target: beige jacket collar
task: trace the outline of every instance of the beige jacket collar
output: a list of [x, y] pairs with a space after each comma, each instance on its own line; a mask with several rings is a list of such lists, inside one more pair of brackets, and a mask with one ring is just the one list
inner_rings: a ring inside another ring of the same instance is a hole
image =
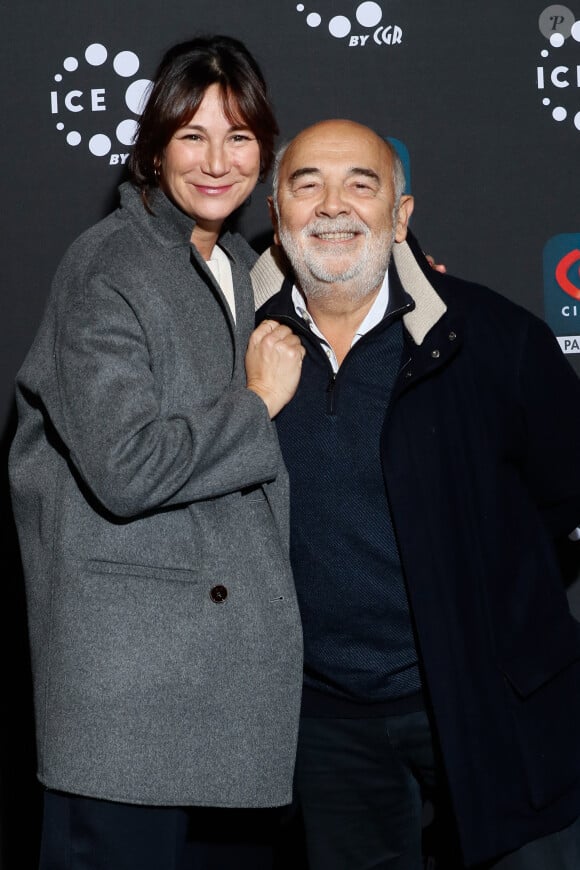
[[[447, 307], [426, 277], [406, 241], [394, 244], [393, 259], [403, 287], [415, 303], [415, 308], [403, 316], [406, 327], [415, 344], [421, 345], [430, 330], [446, 312]], [[281, 290], [288, 268], [278, 246], [273, 245], [261, 255], [251, 272], [256, 310], [262, 306], [267, 300]]]

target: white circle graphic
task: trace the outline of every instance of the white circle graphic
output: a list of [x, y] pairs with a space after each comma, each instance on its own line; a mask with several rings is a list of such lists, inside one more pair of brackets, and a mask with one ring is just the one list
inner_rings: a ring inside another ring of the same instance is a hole
[[351, 23], [349, 19], [344, 16], [339, 15], [332, 18], [329, 23], [328, 28], [331, 35], [336, 38], [342, 38], [347, 35], [348, 35], [351, 29]]
[[[561, 54], [559, 50], [564, 46], [564, 51], [575, 50], [570, 38], [580, 44], [580, 21], [572, 10], [563, 5], [550, 5], [541, 12], [538, 23], [541, 34], [549, 44], [549, 49], [544, 48], [540, 52], [541, 58], [548, 61], [546, 65], [541, 61], [537, 68], [537, 86], [543, 107], [549, 107], [550, 115], [555, 122], [560, 123], [571, 119], [575, 126], [580, 129], [577, 121], [580, 117], [577, 102], [573, 108], [565, 98], [572, 95], [570, 86], [573, 67], [569, 66], [569, 58], [556, 57], [556, 53]], [[551, 86], [560, 89], [559, 95], [547, 96], [545, 90]], [[563, 88], [570, 90], [561, 92]], [[578, 71], [580, 75], [580, 65]], [[580, 87], [580, 77], [578, 83]]]
[[306, 21], [309, 26], [314, 28], [319, 26], [322, 20], [320, 14], [316, 13], [311, 13], [307, 16]]
[[580, 112], [579, 112], [575, 115], [574, 120], [574, 124], [576, 128], [580, 131]]
[[378, 3], [374, 2], [363, 2], [358, 7], [356, 11], [356, 18], [359, 24], [365, 27], [374, 27], [381, 21], [382, 15], [382, 10]]
[[112, 144], [110, 138], [104, 134], [100, 133], [92, 136], [88, 143], [89, 151], [95, 156], [103, 156], [109, 153]]
[[139, 70], [139, 58], [134, 52], [128, 51], [122, 51], [115, 56], [113, 63], [113, 68], [118, 75], [124, 77], [131, 77]]
[[153, 83], [147, 79], [141, 79], [132, 83], [127, 89], [125, 96], [125, 101], [128, 108], [136, 114], [141, 114], [146, 104]]
[[304, 4], [301, 3], [296, 6], [297, 11], [300, 12], [304, 11]]
[[[140, 59], [134, 51], [124, 50], [113, 53], [101, 43], [94, 42], [83, 48], [78, 56], [66, 56], [62, 63], [62, 70], [74, 74], [74, 85], [67, 81], [66, 90], [63, 86], [66, 76], [59, 72], [53, 77], [56, 84], [50, 95], [50, 107], [56, 129], [61, 132], [67, 143], [72, 146], [84, 145], [88, 152], [96, 157], [103, 158], [115, 151], [126, 150], [133, 146], [139, 119], [130, 117], [130, 113], [141, 115], [153, 84], [149, 79], [134, 80], [139, 73]], [[91, 78], [87, 79], [87, 67], [101, 67], [106, 63], [117, 74], [116, 83], [109, 88], [106, 81], [94, 81], [95, 73], [91, 72]], [[117, 117], [113, 120], [99, 113], [114, 107], [117, 100]], [[110, 165], [116, 165], [128, 158], [127, 154], [113, 154]], [[69, 122], [75, 123], [76, 129], [69, 129]], [[85, 110], [82, 115], [71, 115]], [[117, 142], [124, 147], [119, 149]]]
[[116, 129], [116, 135], [119, 142], [127, 146], [132, 146], [134, 142], [134, 139], [137, 128], [137, 122], [133, 119], [126, 119], [119, 123]]
[[106, 62], [108, 54], [107, 50], [103, 44], [95, 43], [88, 46], [85, 52], [85, 58], [88, 64], [92, 66], [99, 66]]

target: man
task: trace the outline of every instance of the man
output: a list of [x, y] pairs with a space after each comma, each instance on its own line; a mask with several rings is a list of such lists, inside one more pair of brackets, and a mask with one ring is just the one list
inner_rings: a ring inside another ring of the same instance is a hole
[[[405, 241], [414, 200], [405, 194], [402, 167], [392, 148], [369, 129], [348, 121], [327, 121], [304, 130], [283, 153], [277, 171], [273, 208], [276, 242], [284, 248], [295, 274], [263, 306], [259, 315], [292, 326], [307, 350], [298, 392], [277, 417], [277, 429], [291, 481], [292, 558], [305, 634], [305, 679], [295, 787], [303, 808], [311, 870], [358, 870], [364, 868], [420, 868], [421, 795], [433, 794], [439, 813], [449, 794], [465, 862], [504, 868], [578, 868], [580, 862], [580, 631], [569, 611], [554, 552], [554, 539], [572, 531], [580, 516], [580, 384], [544, 323], [492, 291], [430, 270], [414, 240]], [[268, 253], [254, 269], [257, 298], [272, 284], [274, 262]]]

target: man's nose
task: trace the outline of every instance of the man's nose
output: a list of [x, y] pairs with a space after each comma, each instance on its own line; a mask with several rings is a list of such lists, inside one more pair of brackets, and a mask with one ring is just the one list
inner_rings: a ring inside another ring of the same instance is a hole
[[350, 206], [348, 202], [344, 197], [343, 192], [341, 187], [337, 185], [327, 185], [324, 189], [319, 203], [317, 207], [317, 214], [322, 216], [335, 217], [341, 214], [346, 214], [350, 212]]

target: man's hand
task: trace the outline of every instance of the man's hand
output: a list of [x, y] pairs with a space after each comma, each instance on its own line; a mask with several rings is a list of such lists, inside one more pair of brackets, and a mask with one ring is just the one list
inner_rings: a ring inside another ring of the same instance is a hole
[[296, 391], [300, 377], [302, 361], [305, 355], [305, 351], [299, 339], [288, 327], [271, 320], [265, 320], [255, 329], [250, 338], [245, 359], [247, 387], [258, 395], [266, 403], [271, 420], [290, 400]]

